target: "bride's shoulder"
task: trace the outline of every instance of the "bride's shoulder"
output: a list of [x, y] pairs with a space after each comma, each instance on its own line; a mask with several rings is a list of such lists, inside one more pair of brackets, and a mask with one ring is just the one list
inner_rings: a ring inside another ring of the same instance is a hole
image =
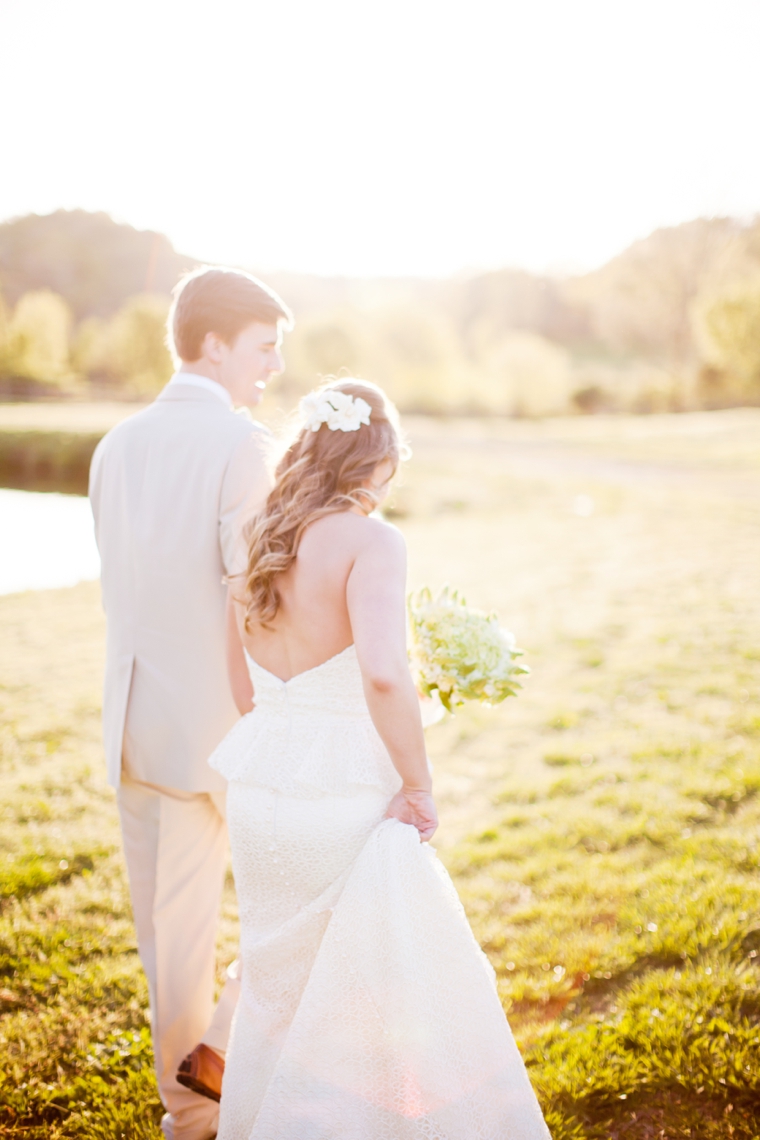
[[367, 534], [375, 541], [399, 544], [406, 544], [401, 531], [378, 513], [357, 520], [365, 524]]
[[341, 512], [325, 516], [310, 525], [307, 532], [313, 541], [333, 543], [337, 542], [351, 548], [354, 555], [362, 550], [405, 550], [405, 541], [400, 531], [377, 514], [369, 517], [349, 512]]
[[405, 556], [406, 546], [405, 540], [399, 529], [378, 515], [361, 518], [353, 516], [360, 525], [357, 529], [357, 541], [361, 552], [369, 554], [374, 557], [379, 554], [384, 554], [388, 556]]

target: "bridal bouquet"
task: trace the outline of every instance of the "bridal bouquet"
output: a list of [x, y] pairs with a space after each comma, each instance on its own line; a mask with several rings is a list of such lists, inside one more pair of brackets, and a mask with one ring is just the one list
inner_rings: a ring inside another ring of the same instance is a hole
[[488, 704], [496, 704], [515, 694], [520, 687], [517, 677], [530, 671], [515, 660], [523, 654], [517, 647], [513, 635], [499, 626], [497, 615], [484, 613], [469, 607], [457, 592], [445, 587], [435, 599], [427, 587], [408, 599], [412, 636], [410, 658], [420, 692], [439, 701], [449, 713], [466, 701], [475, 700]]

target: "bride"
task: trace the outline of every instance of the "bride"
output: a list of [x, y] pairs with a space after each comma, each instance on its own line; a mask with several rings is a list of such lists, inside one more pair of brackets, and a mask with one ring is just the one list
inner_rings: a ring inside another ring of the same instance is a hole
[[327, 385], [302, 401], [303, 425], [279, 464], [274, 488], [251, 533], [247, 568], [232, 587], [228, 621], [230, 676], [242, 717], [209, 761], [228, 781], [228, 821], [241, 925], [242, 991], [233, 1027], [222, 1092], [219, 1140], [546, 1140], [549, 1135], [496, 994], [492, 970], [473, 937], [451, 881], [427, 843], [438, 825], [419, 707], [406, 656], [405, 547], [401, 533], [371, 513], [385, 496], [403, 453], [395, 410], [375, 385], [349, 379]]

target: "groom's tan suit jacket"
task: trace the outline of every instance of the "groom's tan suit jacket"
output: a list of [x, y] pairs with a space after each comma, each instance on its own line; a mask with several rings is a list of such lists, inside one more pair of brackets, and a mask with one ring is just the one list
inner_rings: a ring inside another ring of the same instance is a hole
[[208, 767], [206, 759], [239, 717], [231, 694], [226, 667], [223, 575], [231, 572], [244, 525], [263, 504], [271, 486], [265, 460], [267, 430], [244, 415], [236, 413], [213, 391], [183, 380], [180, 372], [150, 406], [117, 426], [98, 444], [91, 469], [90, 494], [102, 564], [102, 596], [107, 618], [107, 644], [104, 698], [104, 739], [110, 784], [119, 786], [123, 758], [126, 774], [134, 780], [189, 792], [222, 792], [226, 781]]

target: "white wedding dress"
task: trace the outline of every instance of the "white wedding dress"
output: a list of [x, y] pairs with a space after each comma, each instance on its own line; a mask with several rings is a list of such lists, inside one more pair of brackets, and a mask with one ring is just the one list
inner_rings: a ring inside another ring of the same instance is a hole
[[257, 707], [237, 724], [213, 754], [210, 764], [228, 779], [228, 819], [241, 926], [242, 989], [226, 1061], [218, 1140], [547, 1140], [549, 1134], [496, 994], [493, 971], [474, 939], [450, 879], [431, 848], [420, 843], [416, 828], [382, 817], [401, 782], [369, 716], [354, 647], [285, 683], [249, 659]]

